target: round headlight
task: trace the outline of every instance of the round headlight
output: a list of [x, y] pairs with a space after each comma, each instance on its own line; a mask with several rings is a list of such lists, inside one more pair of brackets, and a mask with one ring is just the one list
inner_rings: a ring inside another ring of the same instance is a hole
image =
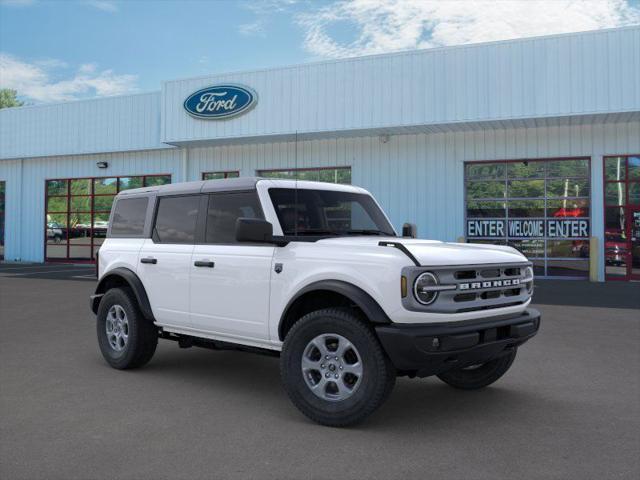
[[529, 266], [525, 270], [525, 277], [523, 281], [525, 282], [528, 294], [532, 294], [533, 292], [533, 283], [534, 275], [533, 268]]
[[414, 296], [418, 302], [424, 305], [428, 305], [434, 302], [438, 295], [438, 291], [431, 288], [438, 285], [438, 279], [432, 272], [426, 272], [418, 276], [414, 284]]

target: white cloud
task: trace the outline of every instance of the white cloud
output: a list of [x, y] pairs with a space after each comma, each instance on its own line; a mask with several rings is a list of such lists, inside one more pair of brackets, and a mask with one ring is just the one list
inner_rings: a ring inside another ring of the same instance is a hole
[[[298, 15], [297, 20], [305, 31], [304, 48], [315, 56], [329, 58], [382, 53], [391, 51], [473, 43], [614, 27], [640, 23], [640, 8], [632, 5], [626, 0], [471, 0], [465, 1], [443, 0], [339, 0], [310, 12]], [[345, 25], [355, 33], [355, 38], [348, 40], [340, 39], [331, 31]]]
[[65, 62], [57, 59], [49, 58], [43, 58], [33, 62], [36, 66], [53, 69], [54, 68], [65, 68], [69, 65]]
[[252, 0], [242, 3], [243, 7], [259, 15], [285, 12], [291, 7], [298, 3], [300, 0], [263, 0], [259, 1]]
[[111, 13], [118, 12], [119, 8], [116, 2], [108, 0], [86, 0], [82, 3], [95, 8], [99, 10]]
[[245, 36], [264, 36], [265, 32], [265, 20], [259, 19], [251, 23], [241, 24], [238, 28], [239, 33]]
[[17, 90], [19, 95], [27, 98], [36, 102], [43, 102], [64, 101], [93, 96], [109, 96], [136, 92], [137, 75], [127, 74], [116, 74], [110, 69], [98, 71], [96, 64], [85, 64], [79, 67], [77, 71], [71, 74], [70, 78], [54, 78], [54, 70], [59, 64], [54, 67], [40, 63], [28, 63], [6, 53], [0, 53], [0, 88], [8, 88]]

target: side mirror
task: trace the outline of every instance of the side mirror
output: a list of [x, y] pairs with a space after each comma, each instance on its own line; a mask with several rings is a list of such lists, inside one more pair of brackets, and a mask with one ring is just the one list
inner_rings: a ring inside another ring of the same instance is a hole
[[271, 223], [263, 219], [245, 218], [240, 217], [236, 221], [236, 240], [239, 242], [266, 243], [273, 243], [273, 227]]
[[417, 226], [414, 224], [408, 223], [404, 223], [402, 229], [402, 237], [411, 238], [416, 238], [417, 236]]

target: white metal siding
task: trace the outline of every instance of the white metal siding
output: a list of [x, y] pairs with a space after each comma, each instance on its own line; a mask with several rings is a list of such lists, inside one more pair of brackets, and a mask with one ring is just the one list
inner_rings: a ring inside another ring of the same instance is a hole
[[[0, 180], [7, 180], [6, 256], [8, 260], [43, 261], [44, 183], [46, 179], [73, 177], [168, 173], [173, 175], [173, 181], [198, 180], [205, 171], [240, 170], [242, 176], [252, 176], [260, 169], [335, 166], [351, 166], [353, 183], [365, 187], [377, 197], [397, 229], [406, 221], [417, 223], [420, 237], [453, 241], [464, 234], [464, 213], [463, 166], [465, 161], [576, 156], [590, 156], [592, 160], [592, 234], [603, 238], [602, 202], [602, 155], [640, 153], [640, 122], [615, 123], [486, 130], [390, 136], [388, 143], [382, 143], [379, 137], [340, 138], [294, 142], [284, 142], [151, 151], [98, 155], [28, 159], [17, 161], [0, 161]], [[94, 163], [98, 161], [108, 161], [108, 170], [99, 170]]]
[[[640, 27], [627, 28], [574, 34], [365, 57], [267, 70], [218, 75], [166, 82], [163, 86], [162, 103], [162, 141], [172, 143], [252, 137], [373, 129], [538, 118], [550, 118], [603, 113], [640, 111]], [[183, 99], [200, 88], [222, 82], [233, 82], [249, 85], [259, 93], [258, 105], [247, 114], [224, 121], [210, 121], [192, 118], [183, 109]]]
[[[121, 153], [28, 159], [20, 161], [0, 161], [0, 180], [6, 180], [7, 191], [6, 196], [6, 226], [5, 259], [42, 262], [44, 249], [45, 183], [46, 179], [92, 177], [105, 177], [123, 175], [160, 174], [171, 174], [173, 182], [186, 181], [182, 174], [181, 154], [177, 149]], [[98, 169], [95, 163], [99, 161], [105, 161], [109, 163], [108, 169]]]
[[78, 154], [165, 148], [166, 146], [160, 142], [160, 92], [146, 94], [116, 97], [0, 110], [0, 158], [11, 158]]

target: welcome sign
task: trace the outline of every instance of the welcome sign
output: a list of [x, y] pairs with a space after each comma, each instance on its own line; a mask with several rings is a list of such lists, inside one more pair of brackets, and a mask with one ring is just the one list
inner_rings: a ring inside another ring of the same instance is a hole
[[555, 238], [588, 238], [590, 231], [589, 219], [511, 219], [507, 220], [501, 219], [468, 219], [466, 227], [466, 234], [467, 238], [502, 238], [506, 237], [515, 238], [536, 238], [540, 237]]
[[249, 110], [254, 107], [257, 102], [257, 94], [251, 89], [245, 86], [232, 84], [210, 86], [197, 91], [188, 96], [183, 105], [188, 114], [196, 118], [216, 120], [230, 118], [245, 113]]

